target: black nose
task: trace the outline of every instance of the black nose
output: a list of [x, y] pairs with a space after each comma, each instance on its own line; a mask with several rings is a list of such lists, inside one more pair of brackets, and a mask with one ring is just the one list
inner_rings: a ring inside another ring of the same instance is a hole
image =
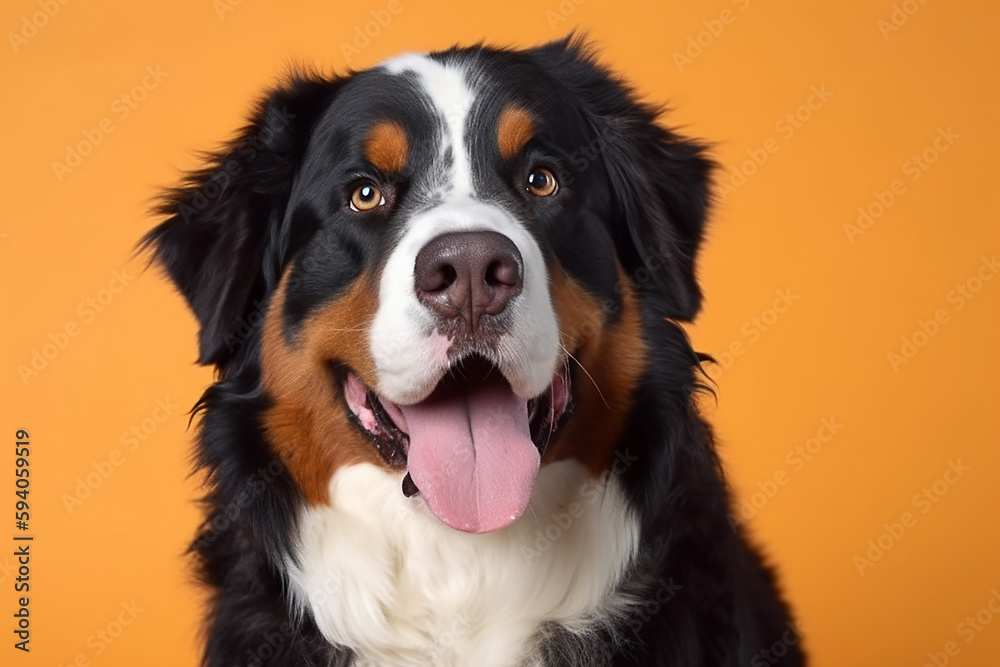
[[512, 298], [521, 292], [523, 285], [523, 260], [515, 244], [507, 237], [497, 232], [481, 231], [477, 232], [459, 232], [444, 234], [433, 239], [419, 251], [415, 264], [415, 287], [418, 298], [429, 307], [446, 318], [464, 318], [471, 332], [476, 332], [482, 314], [499, 314], [505, 309]]

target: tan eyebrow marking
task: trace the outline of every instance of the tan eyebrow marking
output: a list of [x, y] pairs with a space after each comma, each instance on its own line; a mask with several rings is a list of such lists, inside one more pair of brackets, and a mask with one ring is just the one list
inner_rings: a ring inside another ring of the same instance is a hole
[[532, 115], [525, 109], [515, 104], [508, 104], [502, 111], [499, 117], [497, 127], [497, 141], [501, 157], [506, 160], [511, 158], [518, 154], [533, 136], [535, 129], [535, 121]]
[[397, 173], [403, 170], [407, 164], [409, 151], [408, 139], [405, 130], [397, 121], [384, 120], [375, 124], [369, 131], [366, 138], [364, 150], [367, 159], [376, 167], [381, 170], [392, 173]]

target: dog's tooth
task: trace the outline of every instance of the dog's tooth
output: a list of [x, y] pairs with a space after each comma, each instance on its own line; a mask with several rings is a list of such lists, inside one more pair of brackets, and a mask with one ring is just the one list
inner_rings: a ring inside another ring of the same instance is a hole
[[419, 490], [413, 481], [409, 473], [407, 473], [402, 482], [402, 492], [407, 497], [411, 497], [419, 493]]

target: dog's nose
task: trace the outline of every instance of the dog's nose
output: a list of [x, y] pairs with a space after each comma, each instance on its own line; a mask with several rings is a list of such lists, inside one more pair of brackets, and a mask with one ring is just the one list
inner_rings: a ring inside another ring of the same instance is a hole
[[515, 244], [505, 235], [490, 231], [457, 232], [440, 235], [429, 242], [418, 253], [415, 264], [415, 288], [418, 298], [434, 311], [447, 318], [464, 318], [471, 332], [476, 332], [482, 314], [499, 314], [506, 308], [511, 299], [521, 292], [523, 285], [523, 260]]

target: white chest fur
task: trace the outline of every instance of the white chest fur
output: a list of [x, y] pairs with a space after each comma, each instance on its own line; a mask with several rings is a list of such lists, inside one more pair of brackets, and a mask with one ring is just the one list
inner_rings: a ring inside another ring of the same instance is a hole
[[552, 621], [583, 632], [591, 620], [628, 603], [614, 598], [612, 591], [637, 549], [638, 526], [615, 479], [593, 480], [583, 466], [571, 460], [545, 466], [539, 474], [530, 506], [515, 524], [491, 534], [471, 535], [452, 530], [432, 516], [418, 497], [408, 499], [400, 492], [401, 476], [364, 463], [340, 469], [330, 482], [330, 507], [307, 509], [300, 520], [296, 564], [290, 565], [295, 601], [312, 612], [321, 631], [329, 641], [354, 649], [360, 665], [472, 665], [492, 667], [533, 664], [532, 641], [542, 623]]

